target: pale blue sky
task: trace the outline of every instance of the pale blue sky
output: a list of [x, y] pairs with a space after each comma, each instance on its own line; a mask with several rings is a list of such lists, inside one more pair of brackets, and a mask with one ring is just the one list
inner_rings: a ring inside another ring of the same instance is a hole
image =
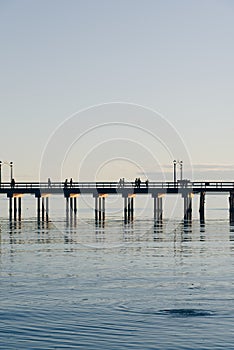
[[[183, 140], [195, 166], [195, 175], [201, 177], [198, 165], [202, 163], [201, 169], [205, 177], [234, 179], [234, 142], [233, 138], [234, 126], [234, 0], [153, 0], [140, 1], [134, 0], [62, 1], [0, 0], [0, 99], [1, 132], [0, 145], [0, 160], [14, 161], [16, 179], [21, 180], [38, 178], [39, 164], [44, 147], [55, 129], [70, 116], [81, 109], [98, 104], [119, 101], [139, 104], [155, 110], [165, 117], [175, 128]], [[156, 171], [149, 165], [146, 170], [148, 173]], [[210, 170], [215, 169], [215, 173], [208, 173], [207, 163]]]

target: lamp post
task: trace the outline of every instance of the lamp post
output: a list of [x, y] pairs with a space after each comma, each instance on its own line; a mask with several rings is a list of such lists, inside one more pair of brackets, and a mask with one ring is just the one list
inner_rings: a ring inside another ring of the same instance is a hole
[[173, 163], [173, 169], [174, 179], [174, 183], [175, 185], [177, 180], [176, 175], [176, 167], [178, 163], [180, 166], [180, 179], [182, 182], [183, 176], [183, 161], [174, 160]]
[[12, 181], [13, 177], [13, 163], [11, 160], [10, 165], [10, 181]]
[[183, 161], [181, 161], [179, 162], [180, 166], [180, 179], [182, 182], [183, 178]]
[[174, 185], [176, 182], [176, 166], [177, 162], [175, 159], [173, 162], [174, 176]]
[[0, 188], [2, 184], [2, 166], [4, 165], [8, 165], [10, 168], [10, 182], [12, 181], [13, 177], [13, 162], [11, 161], [12, 162], [5, 161], [1, 162], [3, 161], [0, 161]]

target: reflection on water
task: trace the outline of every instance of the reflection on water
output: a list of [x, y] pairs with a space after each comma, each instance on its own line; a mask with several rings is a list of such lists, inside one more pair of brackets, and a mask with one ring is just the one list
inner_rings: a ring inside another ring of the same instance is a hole
[[[0, 231], [5, 237], [5, 233], [9, 232], [9, 243], [14, 244], [33, 243], [37, 240], [37, 243], [44, 243], [63, 242], [66, 244], [92, 244], [96, 242], [110, 244], [122, 244], [125, 242], [163, 242], [172, 241], [177, 244], [180, 243], [191, 242], [198, 239], [201, 242], [205, 242], [207, 238], [207, 231], [213, 224], [217, 225], [220, 222], [212, 221], [208, 222], [207, 225], [199, 223], [198, 221], [162, 221], [159, 223], [155, 223], [151, 220], [147, 219], [145, 220], [131, 221], [124, 223], [120, 220], [97, 221], [95, 222], [91, 219], [78, 219], [76, 215], [67, 220], [41, 221], [29, 220], [21, 221], [13, 220], [15, 221], [2, 220]], [[230, 225], [223, 221], [217, 226], [220, 228], [225, 227], [229, 232], [229, 240], [233, 242], [234, 232], [234, 226]], [[1, 233], [0, 238], [3, 239]]]
[[234, 290], [233, 280], [234, 232], [226, 220], [211, 220], [201, 225], [199, 221], [188, 222], [180, 221], [164, 221], [156, 224], [150, 219], [131, 221], [125, 224], [120, 220], [114, 218], [95, 223], [92, 219], [73, 216], [68, 220], [59, 218], [53, 221], [39, 222], [33, 220], [11, 221], [2, 218], [0, 225], [0, 315], [1, 319], [0, 332], [0, 349], [53, 349], [57, 348], [96, 349], [221, 349], [231, 349], [234, 314], [233, 296]]

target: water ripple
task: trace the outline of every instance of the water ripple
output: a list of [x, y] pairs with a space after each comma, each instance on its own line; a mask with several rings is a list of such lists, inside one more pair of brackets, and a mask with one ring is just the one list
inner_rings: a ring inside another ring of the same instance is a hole
[[146, 315], [162, 315], [174, 317], [182, 317], [186, 318], [191, 317], [203, 317], [214, 316], [215, 314], [216, 313], [210, 310], [190, 308], [172, 309], [155, 310], [151, 309], [131, 309], [124, 305], [117, 306], [117, 310], [122, 312], [139, 314]]
[[160, 310], [159, 313], [164, 315], [168, 315], [174, 317], [186, 317], [184, 318], [191, 317], [202, 317], [213, 316], [214, 314], [214, 312], [209, 310], [199, 309], [181, 308], [183, 309], [170, 309]]

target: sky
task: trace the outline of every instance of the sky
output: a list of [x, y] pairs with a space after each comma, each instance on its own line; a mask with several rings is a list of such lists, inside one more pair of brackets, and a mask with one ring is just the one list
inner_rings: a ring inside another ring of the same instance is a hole
[[[234, 86], [234, 2], [230, 0], [101, 0], [97, 1], [91, 0], [0, 0], [0, 115], [1, 121], [0, 160], [8, 162], [13, 161], [16, 181], [44, 180], [50, 176], [55, 181], [68, 177], [83, 180], [115, 180], [122, 176], [130, 179], [140, 176], [154, 180], [173, 179], [173, 159], [184, 161], [184, 177], [196, 180], [234, 180], [234, 102], [233, 98]], [[9, 168], [6, 164], [3, 168], [3, 181], [9, 181]]]

